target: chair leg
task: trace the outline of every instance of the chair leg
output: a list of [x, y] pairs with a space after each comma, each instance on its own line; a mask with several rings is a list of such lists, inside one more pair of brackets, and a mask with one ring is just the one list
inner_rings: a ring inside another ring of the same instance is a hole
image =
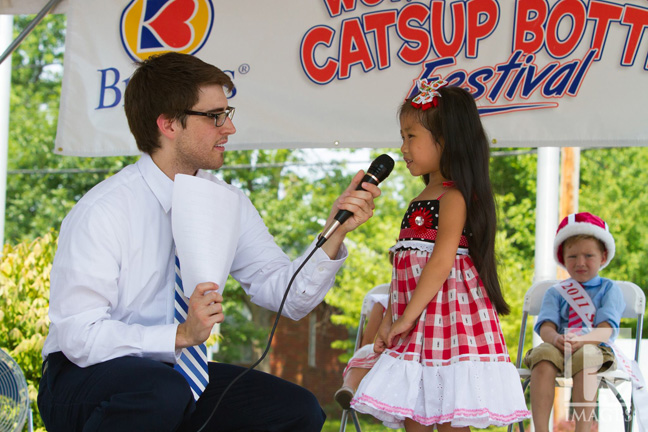
[[349, 409], [351, 410], [343, 410], [342, 415], [340, 428], [340, 432], [345, 432], [348, 419], [349, 415], [350, 416], [354, 424], [356, 431], [357, 432], [362, 432], [361, 429], [358, 418], [357, 419], [357, 414], [355, 410]]
[[[518, 422], [518, 431], [520, 432], [524, 432], [524, 422]], [[506, 428], [506, 432], [513, 432], [513, 428], [515, 425], [515, 423], [512, 423]]]
[[339, 432], [345, 432], [346, 430], [346, 426], [348, 414], [348, 411], [343, 409], [342, 414], [340, 428]]
[[618, 391], [614, 385], [607, 380], [608, 379], [603, 378], [602, 381], [605, 382], [607, 388], [611, 390], [619, 402], [622, 408], [623, 419], [624, 423], [624, 428], [626, 432], [631, 432], [633, 412], [632, 411], [632, 399], [631, 402], [631, 407], [629, 410], [625, 401]]
[[362, 432], [360, 426], [357, 416], [357, 414], [355, 410], [350, 410], [350, 414], [352, 418], [356, 431], [357, 432]]
[[[523, 421], [519, 421], [521, 422], [518, 422], [518, 431], [521, 432], [525, 432]], [[512, 432], [513, 430], [514, 424], [509, 424], [507, 428], [507, 432]]]
[[631, 396], [631, 400], [629, 412], [629, 418], [627, 424], [627, 428], [626, 432], [632, 432], [634, 415], [635, 408], [633, 399]]

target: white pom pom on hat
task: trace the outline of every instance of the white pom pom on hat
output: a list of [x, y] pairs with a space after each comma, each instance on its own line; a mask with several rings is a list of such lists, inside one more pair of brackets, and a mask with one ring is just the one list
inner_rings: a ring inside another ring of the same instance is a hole
[[569, 215], [562, 220], [558, 227], [554, 243], [554, 256], [559, 264], [564, 267], [563, 253], [562, 246], [564, 241], [570, 237], [577, 235], [590, 235], [602, 241], [605, 246], [607, 253], [607, 261], [600, 267], [602, 269], [607, 266], [615, 254], [615, 242], [613, 237], [610, 233], [607, 223], [599, 217], [587, 212], [582, 212]]

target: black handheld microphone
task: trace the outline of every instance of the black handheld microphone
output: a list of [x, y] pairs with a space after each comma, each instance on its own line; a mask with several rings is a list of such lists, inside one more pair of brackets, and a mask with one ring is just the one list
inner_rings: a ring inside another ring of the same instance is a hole
[[[356, 190], [363, 190], [361, 183], [366, 182], [376, 185], [383, 181], [391, 172], [394, 166], [394, 161], [388, 154], [382, 154], [373, 161]], [[316, 247], [321, 247], [338, 227], [344, 223], [353, 213], [347, 210], [340, 210], [336, 215], [333, 222], [319, 235]]]

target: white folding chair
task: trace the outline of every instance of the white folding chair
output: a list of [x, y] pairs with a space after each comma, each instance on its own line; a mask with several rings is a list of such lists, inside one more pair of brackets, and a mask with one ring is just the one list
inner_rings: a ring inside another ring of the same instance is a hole
[[[524, 353], [524, 348], [527, 320], [528, 316], [538, 316], [541, 307], [543, 296], [548, 289], [560, 281], [556, 280], [547, 280], [534, 283], [525, 294], [523, 306], [523, 310], [516, 363], [516, 367], [523, 383], [523, 391], [527, 388], [530, 382], [531, 370], [520, 367]], [[632, 282], [624, 281], [615, 281], [623, 293], [626, 306], [622, 318], [636, 318], [637, 320], [634, 360], [638, 362], [642, 335], [643, 319], [645, 311], [645, 295], [641, 288]], [[625, 432], [631, 432], [634, 413], [634, 406], [631, 398], [630, 408], [616, 387], [625, 382], [630, 382], [630, 378], [626, 372], [618, 368], [614, 370], [598, 374], [600, 379], [599, 388], [609, 388], [620, 403], [623, 412]], [[572, 386], [572, 380], [557, 376], [556, 387], [568, 387]], [[522, 421], [518, 425], [520, 432], [524, 432], [524, 427]], [[509, 425], [508, 432], [512, 430], [513, 425]]]
[[[363, 338], [364, 329], [367, 318], [371, 311], [373, 304], [370, 296], [389, 293], [390, 284], [381, 284], [368, 291], [363, 300], [354, 349], [354, 353], [359, 349]], [[357, 432], [362, 432], [357, 417], [356, 410], [350, 409], [348, 410], [343, 410], [342, 413], [340, 432], [346, 431], [346, 426], [349, 415], [352, 419]]]

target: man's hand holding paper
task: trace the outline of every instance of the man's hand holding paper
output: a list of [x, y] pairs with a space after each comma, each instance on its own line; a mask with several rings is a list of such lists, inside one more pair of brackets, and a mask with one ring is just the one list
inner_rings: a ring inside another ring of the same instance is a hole
[[176, 336], [176, 350], [192, 346], [200, 345], [208, 339], [215, 324], [220, 323], [224, 320], [224, 315], [222, 305], [223, 296], [218, 292], [218, 286], [214, 283], [208, 282], [198, 284], [195, 289], [189, 300], [187, 317], [186, 321], [178, 326], [178, 330]]

